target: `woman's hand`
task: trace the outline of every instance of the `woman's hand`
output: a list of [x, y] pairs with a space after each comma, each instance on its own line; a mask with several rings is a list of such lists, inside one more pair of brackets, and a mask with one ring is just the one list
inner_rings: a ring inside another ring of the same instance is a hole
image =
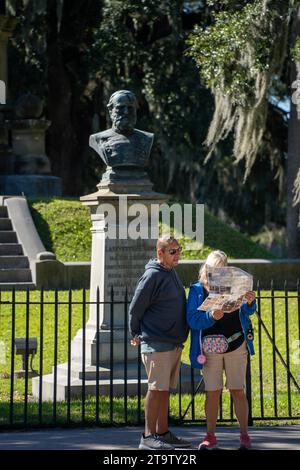
[[212, 314], [214, 320], [218, 320], [222, 318], [224, 315], [224, 311], [222, 310], [214, 310], [213, 309]]
[[140, 345], [141, 341], [138, 335], [136, 335], [131, 341], [131, 346], [136, 347]]
[[251, 305], [252, 303], [255, 299], [255, 292], [253, 291], [248, 291], [245, 295], [244, 297], [247, 301], [248, 305]]

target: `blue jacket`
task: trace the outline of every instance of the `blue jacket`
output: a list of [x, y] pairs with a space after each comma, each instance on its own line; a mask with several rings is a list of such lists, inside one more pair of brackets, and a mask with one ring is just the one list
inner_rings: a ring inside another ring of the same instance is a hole
[[145, 272], [139, 280], [129, 310], [129, 328], [132, 336], [139, 335], [142, 341], [149, 342], [155, 341], [176, 344], [181, 344], [185, 342], [187, 338], [189, 330], [187, 323], [186, 312], [186, 297], [184, 288], [175, 270], [165, 268], [155, 260], [150, 260], [146, 266]]
[[[192, 368], [202, 369], [203, 365], [198, 363], [197, 360], [198, 355], [202, 353], [201, 339], [202, 337], [202, 331], [214, 325], [216, 321], [213, 319], [211, 311], [202, 311], [196, 310], [203, 301], [204, 297], [204, 287], [199, 281], [191, 285], [188, 298], [187, 307], [187, 320], [191, 330], [190, 359]], [[256, 309], [256, 301], [250, 306], [247, 304], [243, 304], [240, 308], [239, 314], [242, 327], [250, 355], [254, 355], [254, 351], [253, 340], [249, 340], [247, 337], [247, 330], [251, 327], [252, 329], [251, 321], [248, 315], [252, 315]]]

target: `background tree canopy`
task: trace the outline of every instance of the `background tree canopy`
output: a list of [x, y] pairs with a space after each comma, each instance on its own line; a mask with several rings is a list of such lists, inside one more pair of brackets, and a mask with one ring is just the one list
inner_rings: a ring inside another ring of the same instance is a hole
[[300, 130], [299, 118], [300, 104], [299, 100], [291, 104], [291, 111], [288, 120], [283, 113], [280, 123], [277, 109], [277, 122], [282, 130], [288, 125], [288, 145], [284, 146], [285, 140], [280, 132], [281, 139], [276, 138], [277, 126], [274, 126], [275, 120], [270, 113], [274, 112], [274, 105], [271, 100], [276, 95], [282, 98], [289, 94], [299, 72], [297, 63], [300, 28], [299, 1], [257, 0], [252, 2], [228, 1], [217, 1], [211, 0], [207, 3], [212, 7], [213, 24], [197, 26], [189, 39], [191, 47], [189, 53], [196, 61], [199, 67], [201, 77], [213, 93], [215, 100], [215, 109], [206, 140], [209, 149], [208, 158], [214, 151], [218, 143], [234, 131], [233, 153], [237, 162], [244, 160], [246, 164], [245, 177], [249, 175], [255, 162], [262, 151], [278, 169], [278, 174], [283, 179], [282, 157], [287, 156], [285, 164], [287, 197], [286, 213], [288, 256], [295, 257], [300, 256], [299, 221], [300, 152], [298, 135]]
[[[288, 154], [288, 113], [278, 106], [277, 102], [290, 94], [289, 88], [292, 63], [290, 52], [291, 36], [297, 14], [297, 2], [286, 2], [261, 0], [253, 2], [239, 1], [214, 1], [184, 2], [180, 0], [8, 0], [7, 4], [11, 13], [18, 15], [19, 23], [11, 42], [9, 54], [10, 88], [13, 99], [27, 90], [45, 97], [47, 116], [52, 123], [47, 136], [47, 150], [54, 174], [63, 178], [65, 195], [78, 196], [94, 191], [103, 169], [100, 159], [88, 146], [88, 135], [109, 126], [106, 104], [111, 93], [122, 88], [131, 89], [139, 99], [138, 128], [155, 132], [155, 142], [152, 154], [150, 172], [156, 190], [169, 193], [179, 200], [205, 203], [212, 212], [250, 234], [256, 234], [267, 229], [273, 233], [286, 224], [288, 208], [286, 193], [287, 181], [286, 158]], [[295, 214], [299, 213], [299, 207], [293, 207]]]

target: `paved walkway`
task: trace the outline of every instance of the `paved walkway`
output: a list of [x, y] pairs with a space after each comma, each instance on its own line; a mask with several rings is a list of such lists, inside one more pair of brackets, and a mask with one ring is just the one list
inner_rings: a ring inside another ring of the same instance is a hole
[[[104, 428], [66, 429], [39, 430], [18, 432], [0, 432], [0, 450], [104, 450], [119, 449], [124, 450], [137, 449], [142, 430], [140, 427]], [[253, 427], [250, 431], [254, 449], [269, 450], [300, 450], [300, 426], [296, 425], [292, 426], [264, 427]], [[239, 441], [239, 433], [237, 427], [218, 427], [217, 431], [217, 435], [220, 448], [225, 449], [237, 449]], [[178, 435], [191, 441], [195, 448], [204, 434], [206, 428], [197, 426], [183, 426], [181, 427], [173, 427], [172, 431]]]

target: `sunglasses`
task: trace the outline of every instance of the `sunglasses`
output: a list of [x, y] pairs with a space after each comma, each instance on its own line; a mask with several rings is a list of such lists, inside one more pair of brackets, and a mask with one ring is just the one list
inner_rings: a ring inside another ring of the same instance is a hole
[[180, 247], [176, 248], [167, 250], [170, 255], [174, 255], [178, 252], [179, 254], [182, 250], [182, 248]]

